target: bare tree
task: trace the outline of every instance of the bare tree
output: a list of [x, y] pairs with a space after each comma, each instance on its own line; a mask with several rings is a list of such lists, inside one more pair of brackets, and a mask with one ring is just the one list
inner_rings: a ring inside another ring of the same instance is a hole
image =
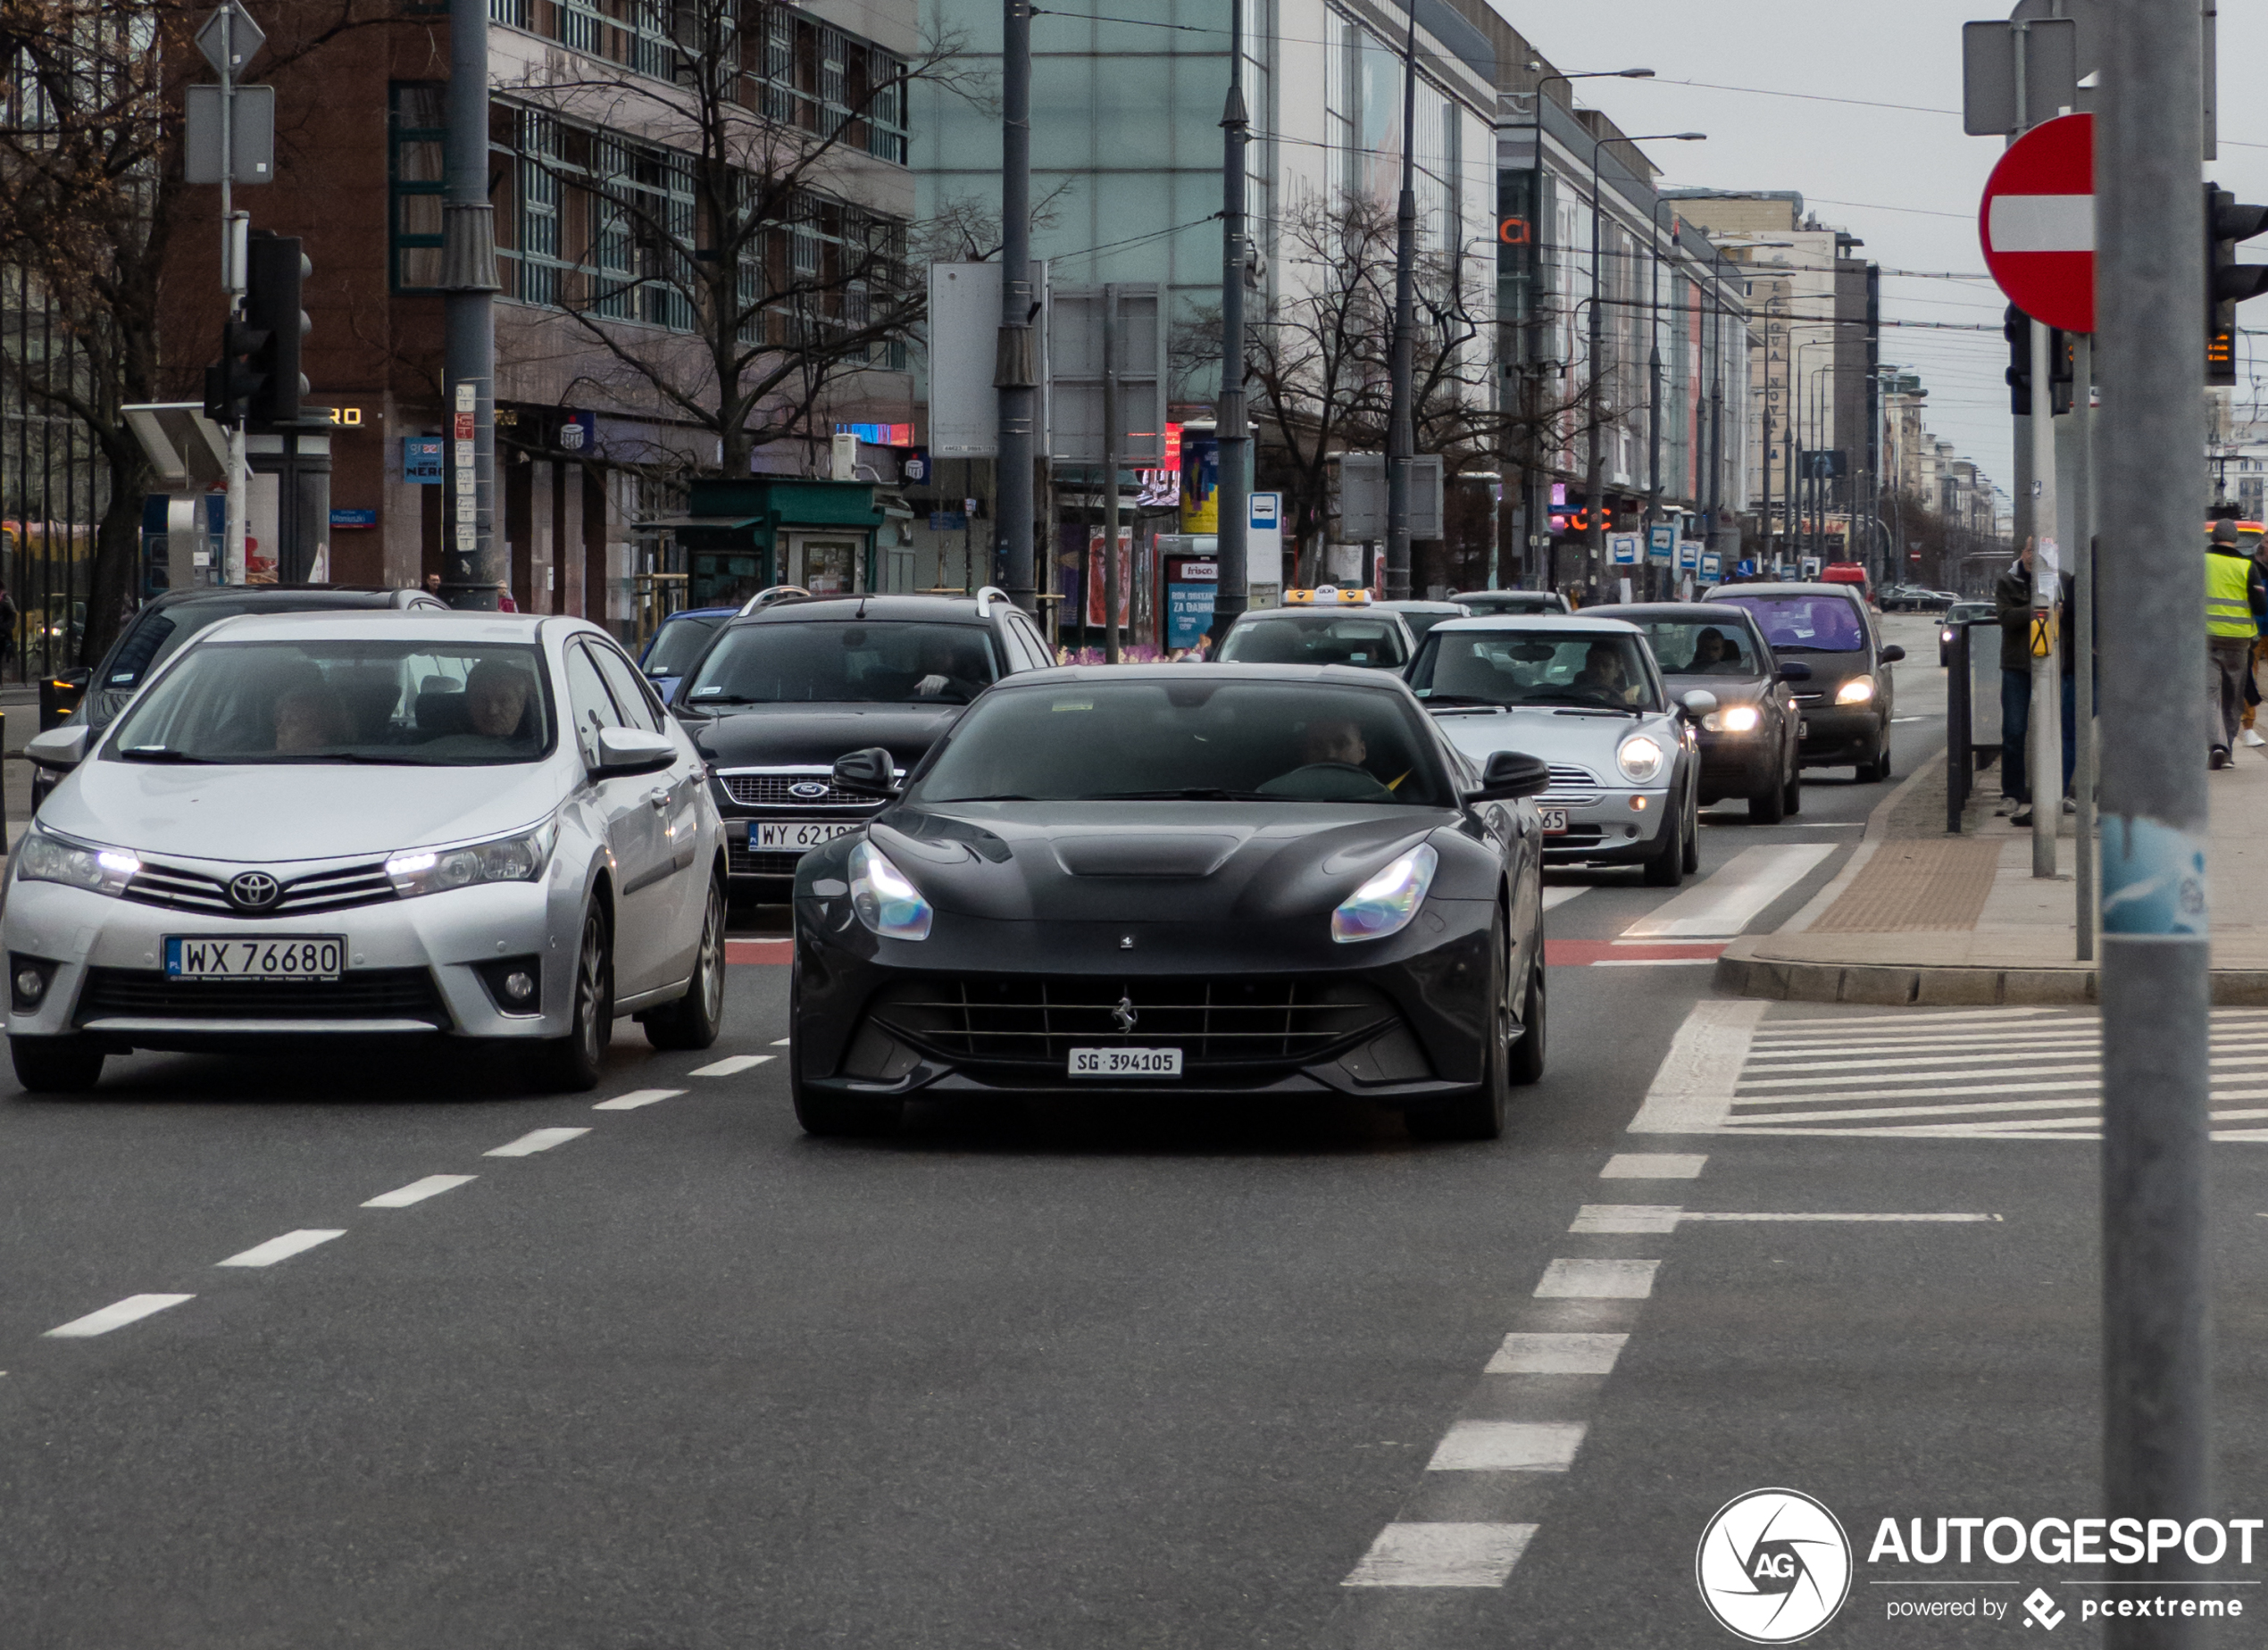
[[511, 87], [519, 188], [542, 193], [551, 246], [514, 246], [524, 298], [559, 308], [606, 364], [578, 380], [712, 436], [717, 471], [745, 476], [754, 452], [786, 439], [822, 439], [828, 409], [863, 372], [887, 363], [921, 324], [926, 295], [912, 276], [907, 223], [856, 203], [860, 177], [904, 162], [908, 88], [927, 79], [972, 95], [956, 37], [931, 36], [913, 57], [899, 57], [834, 31], [784, 0], [676, 0], [668, 30], [633, 38], [643, 74], [531, 79]]

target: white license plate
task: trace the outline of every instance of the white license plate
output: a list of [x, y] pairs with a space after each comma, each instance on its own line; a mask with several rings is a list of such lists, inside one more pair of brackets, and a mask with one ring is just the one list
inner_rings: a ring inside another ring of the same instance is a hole
[[750, 824], [751, 847], [757, 849], [808, 849], [821, 846], [858, 828], [855, 822], [788, 821], [772, 823], [757, 821]]
[[165, 974], [173, 979], [337, 980], [346, 960], [344, 938], [290, 936], [262, 938], [170, 937], [164, 940]]
[[1070, 1051], [1068, 1074], [1073, 1077], [1126, 1077], [1177, 1078], [1182, 1075], [1182, 1051], [1179, 1048], [1149, 1048], [1115, 1047], [1112, 1048], [1073, 1048]]
[[1562, 808], [1544, 808], [1538, 810], [1541, 827], [1545, 834], [1564, 834], [1570, 828], [1567, 810]]

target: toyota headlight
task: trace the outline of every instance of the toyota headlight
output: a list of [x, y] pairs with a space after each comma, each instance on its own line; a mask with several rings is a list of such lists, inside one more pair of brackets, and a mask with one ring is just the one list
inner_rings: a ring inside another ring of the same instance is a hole
[[1835, 703], [1839, 705], [1861, 704], [1869, 702], [1874, 696], [1875, 684], [1872, 677], [1863, 675], [1848, 679], [1837, 691]]
[[141, 867], [138, 856], [128, 851], [76, 843], [34, 827], [19, 844], [16, 858], [17, 874], [21, 879], [56, 882], [113, 896], [121, 896]]
[[1646, 784], [1660, 775], [1663, 761], [1663, 748], [1653, 738], [1638, 734], [1626, 740], [1617, 752], [1618, 764], [1623, 776], [1633, 784]]
[[1705, 730], [1715, 732], [1745, 733], [1753, 731], [1760, 725], [1761, 714], [1757, 707], [1750, 705], [1733, 705], [1705, 717], [1702, 725]]
[[1355, 893], [1335, 909], [1331, 918], [1331, 936], [1336, 943], [1349, 943], [1390, 936], [1408, 925], [1422, 904], [1438, 864], [1438, 854], [1430, 845], [1422, 844], [1400, 856], [1359, 887]]
[[853, 850], [850, 859], [852, 906], [866, 928], [882, 937], [912, 941], [927, 939], [933, 921], [933, 908], [903, 871], [870, 841], [863, 841]]
[[486, 883], [538, 880], [543, 874], [555, 830], [549, 821], [541, 827], [475, 843], [441, 848], [408, 850], [388, 858], [384, 869], [398, 896], [408, 897]]

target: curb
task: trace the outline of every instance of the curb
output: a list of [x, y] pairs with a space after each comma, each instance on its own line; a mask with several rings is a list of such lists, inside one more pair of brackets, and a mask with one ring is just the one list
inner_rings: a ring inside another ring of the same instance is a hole
[[[1980, 1006], [2012, 1005], [2092, 1005], [2098, 1002], [2098, 977], [2093, 965], [2035, 966], [1848, 964], [1760, 955], [1773, 937], [1766, 935], [1735, 940], [1718, 959], [1714, 981], [1719, 989], [1740, 996], [1767, 999], [1887, 1005]], [[2211, 971], [2211, 1001], [2214, 1006], [2268, 1007], [2268, 969], [2218, 969]]]

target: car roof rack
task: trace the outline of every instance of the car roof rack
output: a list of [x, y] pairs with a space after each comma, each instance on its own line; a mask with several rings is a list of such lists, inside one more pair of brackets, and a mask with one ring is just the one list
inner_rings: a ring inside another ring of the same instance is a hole
[[803, 587], [789, 585], [779, 585], [766, 588], [758, 591], [742, 606], [738, 616], [746, 616], [776, 602], [789, 597], [808, 597], [812, 593]]
[[990, 602], [995, 598], [1006, 604], [1011, 599], [1005, 591], [996, 587], [988, 586], [980, 588], [976, 594], [976, 614], [980, 618], [988, 618]]

